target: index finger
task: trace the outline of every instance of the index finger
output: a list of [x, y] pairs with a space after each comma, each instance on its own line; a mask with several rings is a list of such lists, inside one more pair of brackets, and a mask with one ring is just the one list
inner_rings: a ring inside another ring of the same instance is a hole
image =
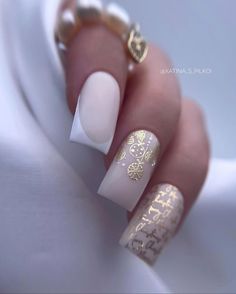
[[[88, 145], [105, 153], [109, 151], [114, 135], [120, 107], [122, 103], [127, 76], [128, 68], [128, 60], [121, 37], [116, 34], [102, 23], [95, 23], [91, 22], [83, 26], [72, 39], [65, 54], [65, 72], [67, 88], [67, 98], [69, 107], [74, 115], [73, 124], [70, 137], [71, 141]], [[98, 7], [93, 8], [98, 10]]]

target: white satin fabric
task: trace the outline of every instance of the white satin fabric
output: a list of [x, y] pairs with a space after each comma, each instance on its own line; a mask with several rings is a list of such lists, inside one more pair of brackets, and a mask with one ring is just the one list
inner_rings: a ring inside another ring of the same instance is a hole
[[236, 270], [235, 259], [236, 237], [235, 223], [236, 207], [235, 189], [236, 161], [212, 160], [209, 176], [201, 196], [178, 235], [164, 251], [153, 270], [118, 245], [119, 238], [126, 225], [125, 211], [95, 193], [104, 174], [102, 155], [86, 147], [70, 143], [68, 139], [72, 122], [72, 116], [68, 110], [64, 93], [65, 87], [62, 68], [58, 58], [53, 38], [53, 27], [58, 0], [0, 0], [0, 6], [0, 190], [0, 293], [151, 293], [176, 292], [180, 293], [213, 292], [235, 292], [236, 288], [235, 274]]

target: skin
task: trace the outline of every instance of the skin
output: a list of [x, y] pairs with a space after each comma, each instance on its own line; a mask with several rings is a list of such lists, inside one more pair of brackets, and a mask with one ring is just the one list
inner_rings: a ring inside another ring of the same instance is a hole
[[91, 26], [83, 28], [70, 44], [65, 59], [65, 68], [67, 84], [67, 94], [69, 107], [73, 113], [76, 107], [78, 95], [84, 82], [91, 73], [102, 70], [110, 73], [117, 79], [121, 92], [121, 104], [118, 122], [113, 142], [109, 153], [105, 158], [106, 166], [109, 167], [119, 146], [129, 133], [136, 129], [144, 129], [152, 131], [158, 138], [161, 144], [161, 155], [155, 172], [143, 195], [143, 198], [151, 187], [159, 183], [169, 183], [177, 186], [184, 196], [185, 204], [183, 219], [189, 211], [196, 199], [206, 178], [209, 161], [209, 143], [202, 112], [199, 106], [191, 100], [182, 99], [179, 84], [175, 74], [160, 74], [161, 69], [171, 68], [171, 64], [168, 57], [158, 48], [150, 44], [148, 56], [143, 63], [135, 67], [134, 71], [129, 76], [127, 71], [128, 63], [127, 55], [124, 49], [122, 40], [102, 25]]
[[[72, 41], [68, 49], [65, 61], [65, 71], [67, 83], [67, 94], [69, 106], [73, 113], [75, 110], [78, 96], [84, 83], [90, 74], [97, 71], [102, 71], [109, 72], [117, 81], [119, 85], [121, 94], [121, 103], [122, 105], [127, 78], [128, 71], [127, 67], [128, 61], [127, 56], [124, 52], [123, 44], [119, 38], [103, 25], [92, 26], [86, 26], [81, 29], [79, 33]], [[104, 46], [104, 44], [109, 44], [109, 46]]]

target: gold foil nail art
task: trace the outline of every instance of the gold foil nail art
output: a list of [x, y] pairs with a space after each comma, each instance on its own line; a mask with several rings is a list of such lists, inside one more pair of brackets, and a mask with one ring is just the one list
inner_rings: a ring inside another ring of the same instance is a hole
[[173, 234], [181, 218], [183, 210], [183, 196], [177, 188], [169, 184], [162, 184], [152, 189], [152, 190], [144, 199], [140, 204], [130, 223], [122, 236], [120, 243], [142, 259], [150, 264], [154, 262], [164, 245]]
[[130, 211], [133, 210], [144, 191], [151, 177], [158, 159], [160, 147], [160, 143], [157, 137], [149, 131], [143, 130], [137, 130], [128, 135], [128, 136], [122, 144], [118, 152], [108, 170], [99, 188], [98, 193], [118, 204]]
[[[130, 179], [136, 181], [140, 180], [143, 176], [144, 172], [144, 164], [149, 163], [153, 168], [156, 164], [156, 160], [158, 156], [159, 150], [159, 145], [154, 144], [155, 146], [154, 148], [152, 142], [156, 137], [150, 132], [144, 130], [140, 130], [132, 133], [128, 136], [126, 140], [122, 145], [116, 156], [116, 162], [122, 166], [127, 169], [127, 174]], [[132, 158], [132, 162], [127, 165], [126, 162], [126, 157], [128, 156]], [[127, 150], [127, 146], [129, 147]]]

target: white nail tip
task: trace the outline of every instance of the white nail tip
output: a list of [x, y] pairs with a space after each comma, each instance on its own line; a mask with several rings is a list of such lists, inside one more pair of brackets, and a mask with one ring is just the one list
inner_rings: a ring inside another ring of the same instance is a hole
[[120, 100], [120, 92], [118, 83], [110, 74], [103, 72], [97, 72], [90, 75], [83, 86], [79, 97], [73, 122], [70, 138], [71, 141], [84, 144], [92, 147], [106, 154], [108, 152], [113, 139], [118, 115]]

